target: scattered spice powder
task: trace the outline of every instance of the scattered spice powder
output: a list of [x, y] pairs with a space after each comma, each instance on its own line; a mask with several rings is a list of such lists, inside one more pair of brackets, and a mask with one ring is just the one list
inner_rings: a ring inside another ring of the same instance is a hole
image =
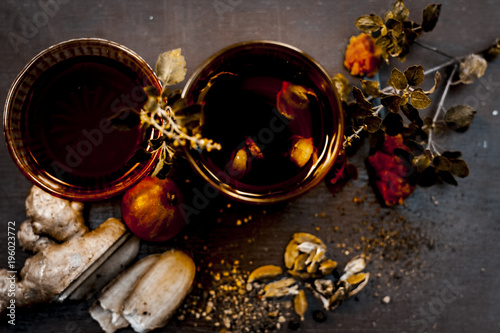
[[204, 325], [221, 333], [238, 332], [271, 332], [279, 330], [296, 317], [293, 307], [293, 297], [271, 298], [263, 299], [259, 293], [262, 288], [255, 288], [246, 284], [250, 272], [241, 269], [239, 260], [230, 264], [223, 262], [219, 265], [208, 264], [206, 268], [200, 274], [202, 281], [197, 285], [177, 312], [177, 320], [184, 321], [188, 316], [195, 317], [198, 326]]

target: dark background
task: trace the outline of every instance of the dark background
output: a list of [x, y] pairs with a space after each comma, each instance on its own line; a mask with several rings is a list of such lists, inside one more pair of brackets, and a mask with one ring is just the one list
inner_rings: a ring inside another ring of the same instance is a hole
[[[468, 103], [478, 111], [469, 130], [464, 133], [447, 133], [435, 141], [448, 150], [461, 150], [471, 169], [470, 177], [459, 180], [459, 186], [444, 185], [417, 189], [404, 205], [391, 209], [381, 207], [369, 185], [364, 163], [366, 144], [351, 162], [359, 168], [359, 177], [334, 196], [324, 182], [301, 198], [273, 207], [259, 207], [234, 204], [228, 209], [226, 199], [216, 197], [174, 241], [158, 245], [143, 243], [141, 256], [175, 246], [191, 252], [200, 268], [210, 262], [239, 260], [243, 269], [269, 264], [282, 265], [283, 250], [293, 232], [302, 231], [317, 234], [328, 243], [328, 255], [343, 265], [352, 256], [360, 253], [361, 236], [376, 239], [383, 236], [383, 231], [394, 232], [392, 245], [376, 251], [367, 269], [372, 275], [372, 280], [356, 299], [351, 299], [330, 314], [326, 323], [316, 323], [308, 312], [300, 332], [498, 332], [500, 328], [500, 265], [499, 173], [500, 155], [499, 143], [500, 109], [500, 64], [498, 60], [490, 64], [483, 79], [469, 86], [452, 87], [444, 107]], [[153, 66], [159, 53], [180, 47], [187, 61], [188, 77], [201, 62], [218, 50], [232, 43], [255, 39], [277, 40], [296, 46], [317, 59], [332, 75], [339, 73], [348, 74], [343, 67], [343, 53], [350, 37], [359, 33], [354, 24], [357, 17], [371, 13], [383, 15], [394, 1], [326, 1], [255, 1], [245, 0], [189, 1], [142, 1], [66, 0], [57, 5], [44, 6], [48, 1], [25, 1], [3, 0], [0, 5], [0, 101], [4, 101], [8, 90], [15, 77], [32, 57], [49, 46], [68, 39], [82, 37], [100, 37], [120, 43], [134, 50]], [[420, 41], [437, 47], [451, 55], [460, 56], [484, 49], [500, 35], [500, 13], [497, 1], [448, 1], [442, 1], [441, 15], [435, 30], [421, 37]], [[36, 306], [29, 310], [18, 310], [15, 328], [8, 325], [6, 316], [1, 318], [0, 331], [11, 330], [22, 332], [98, 332], [100, 327], [88, 316], [88, 303]], [[15, 221], [17, 228], [25, 218], [24, 201], [31, 186], [11, 160], [5, 145], [0, 146], [0, 267], [7, 267], [6, 246], [7, 221]], [[382, 66], [380, 76], [384, 84], [393, 65], [403, 69], [417, 63], [429, 68], [444, 62], [446, 58], [414, 45], [405, 64], [392, 59], [391, 67]], [[86, 213], [90, 226], [94, 227], [108, 217], [121, 215], [117, 200], [87, 205]], [[161, 331], [206, 332], [218, 330], [191, 318], [183, 322], [173, 321]], [[419, 23], [426, 1], [407, 1], [411, 19]], [[8, 39], [9, 32], [25, 37], [25, 42], [14, 46]], [[27, 255], [18, 247], [16, 257], [19, 269]], [[236, 221], [252, 215], [252, 222], [236, 226]], [[39, 24], [30, 31], [26, 31], [26, 22]], [[381, 303], [382, 296], [391, 296], [390, 304]], [[430, 96], [436, 102], [442, 89]], [[186, 177], [197, 179], [187, 171]], [[435, 104], [427, 112], [434, 112]]]

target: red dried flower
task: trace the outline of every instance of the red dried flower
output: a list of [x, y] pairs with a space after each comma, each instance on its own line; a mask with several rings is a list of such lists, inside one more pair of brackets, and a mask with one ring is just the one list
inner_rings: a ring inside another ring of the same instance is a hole
[[409, 175], [408, 163], [400, 157], [393, 153], [396, 148], [407, 150], [409, 149], [404, 145], [402, 135], [393, 136], [386, 135], [382, 150], [378, 150], [372, 155], [368, 157], [368, 163], [371, 167], [375, 178], [374, 183], [378, 192], [387, 206], [393, 206], [397, 204], [403, 204], [404, 200], [413, 193], [415, 186], [409, 182], [408, 173]]
[[342, 152], [338, 157], [325, 179], [328, 188], [334, 195], [340, 191], [348, 182], [350, 180], [356, 180], [358, 177], [358, 171], [356, 167], [352, 164], [348, 162], [346, 154]]
[[360, 35], [351, 37], [350, 42], [345, 52], [344, 66], [349, 70], [351, 75], [358, 76], [365, 76], [372, 77], [377, 73], [380, 62], [381, 49], [375, 44], [374, 38], [367, 34], [361, 33]]

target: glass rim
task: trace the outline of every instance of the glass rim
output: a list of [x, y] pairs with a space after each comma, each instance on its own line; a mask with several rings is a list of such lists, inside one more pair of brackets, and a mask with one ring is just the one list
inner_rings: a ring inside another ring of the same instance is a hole
[[182, 92], [182, 97], [185, 98], [190, 94], [195, 92], [191, 91], [202, 74], [210, 64], [227, 53], [236, 49], [243, 49], [253, 47], [273, 48], [294, 53], [303, 62], [309, 63], [321, 76], [327, 84], [326, 89], [335, 96], [336, 105], [332, 105], [332, 112], [337, 120], [336, 139], [331, 138], [323, 151], [323, 154], [317, 159], [322, 163], [316, 163], [295, 188], [291, 189], [277, 190], [268, 194], [254, 193], [235, 188], [223, 182], [220, 182], [215, 172], [211, 170], [194, 156], [188, 147], [183, 148], [189, 162], [196, 172], [200, 176], [213, 187], [231, 199], [241, 202], [255, 204], [271, 204], [286, 201], [300, 196], [311, 190], [321, 182], [332, 167], [337, 157], [342, 152], [342, 147], [344, 128], [344, 118], [342, 108], [339, 97], [331, 77], [321, 64], [309, 55], [298, 48], [282, 42], [266, 40], [251, 40], [233, 44], [226, 47], [215, 53], [209, 57], [197, 67], [186, 83]]
[[[9, 153], [21, 173], [35, 185], [54, 195], [65, 199], [85, 202], [109, 199], [119, 194], [134, 185], [151, 172], [158, 157], [158, 152], [154, 153], [146, 164], [140, 168], [139, 172], [130, 178], [125, 178], [107, 187], [97, 188], [73, 189], [63, 181], [37, 168], [37, 164], [27, 159], [26, 149], [22, 143], [22, 138], [19, 133], [15, 133], [12, 117], [20, 111], [16, 104], [24, 105], [25, 101], [22, 97], [17, 96], [20, 92], [21, 87], [28, 79], [33, 81], [29, 86], [34, 84], [34, 80], [28, 76], [37, 65], [48, 61], [52, 54], [63, 52], [66, 48], [78, 51], [78, 46], [85, 45], [104, 48], [110, 48], [124, 53], [135, 64], [141, 69], [141, 74], [152, 84], [161, 90], [161, 83], [152, 69], [142, 57], [128, 47], [106, 39], [89, 37], [91, 38], [75, 38], [57, 43], [41, 51], [30, 60], [16, 76], [8, 91], [4, 107], [3, 122], [4, 136]], [[69, 58], [87, 55], [85, 54], [75, 54]], [[127, 175], [132, 170], [127, 170], [123, 173]], [[125, 65], [122, 61], [115, 59]], [[49, 68], [53, 66], [47, 64]]]

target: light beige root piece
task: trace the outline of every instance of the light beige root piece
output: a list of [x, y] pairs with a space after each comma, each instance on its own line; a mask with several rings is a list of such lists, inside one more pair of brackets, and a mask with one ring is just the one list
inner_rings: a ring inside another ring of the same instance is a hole
[[31, 220], [32, 228], [35, 234], [45, 234], [50, 236], [59, 242], [63, 242], [75, 236], [82, 236], [89, 231], [85, 224], [82, 212], [84, 207], [84, 203], [62, 199], [54, 196], [35, 186], [33, 186], [26, 200], [26, 209], [27, 217]]
[[[114, 243], [125, 233], [126, 228], [122, 222], [115, 218], [110, 218], [94, 230], [87, 233], [81, 237], [73, 237], [63, 243], [47, 242], [42, 246], [34, 247], [40, 251], [27, 259], [23, 268], [20, 273], [20, 281], [16, 281], [16, 303], [17, 307], [43, 302], [50, 302], [94, 262]], [[10, 300], [7, 291], [11, 282], [2, 279], [0, 283], [0, 313], [4, 310]], [[0, 277], [6, 276], [10, 277], [6, 270], [0, 270]]]
[[196, 269], [194, 262], [188, 255], [179, 250], [170, 250], [163, 253], [160, 257], [140, 279], [135, 285], [123, 305], [122, 315], [131, 325], [135, 331], [141, 333], [148, 332], [154, 329], [165, 326], [170, 318], [190, 291], [194, 280]]
[[129, 294], [131, 289], [140, 277], [157, 261], [160, 256], [159, 254], [154, 254], [143, 258], [118, 276], [104, 288], [99, 298], [90, 309], [90, 314], [100, 325], [103, 330], [108, 333], [112, 333], [121, 328], [129, 326], [129, 322], [121, 315], [122, 305]]

